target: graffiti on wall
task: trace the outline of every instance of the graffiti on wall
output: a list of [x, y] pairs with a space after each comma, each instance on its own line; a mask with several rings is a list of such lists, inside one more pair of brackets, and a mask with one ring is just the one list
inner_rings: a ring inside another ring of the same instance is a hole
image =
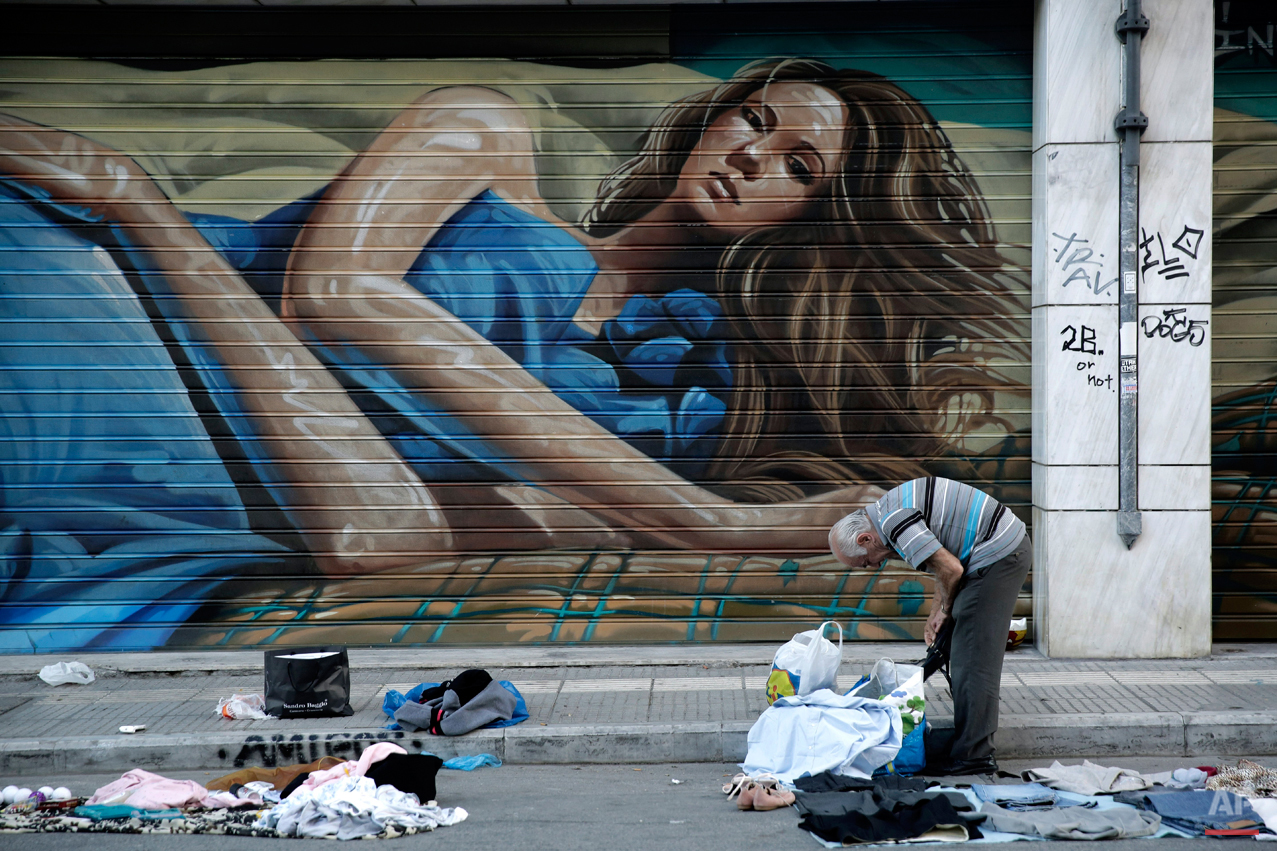
[[826, 529], [843, 514], [914, 474], [949, 474], [1014, 494], [1028, 479], [1006, 467], [1025, 450], [1028, 278], [996, 231], [988, 197], [928, 107], [890, 79], [845, 65], [796, 57], [748, 62], [724, 79], [672, 65], [590, 71], [515, 62], [251, 63], [198, 71], [144, 71], [104, 62], [13, 60], [2, 67], [19, 84], [0, 108], [0, 364], [4, 650], [11, 651], [324, 641], [348, 643], [760, 639], [824, 616], [859, 622], [863, 639], [912, 636], [925, 589], [913, 574], [846, 575], [826, 553]]

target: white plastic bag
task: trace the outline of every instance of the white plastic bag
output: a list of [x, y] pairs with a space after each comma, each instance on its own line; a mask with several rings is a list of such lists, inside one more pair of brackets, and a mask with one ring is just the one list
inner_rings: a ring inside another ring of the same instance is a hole
[[[797, 634], [777, 651], [767, 683], [767, 697], [770, 705], [779, 697], [795, 695], [805, 696], [820, 689], [832, 689], [836, 687], [837, 675], [842, 656], [843, 635], [841, 626], [832, 620], [823, 623], [816, 629]], [[837, 646], [824, 637], [824, 630], [830, 623], [839, 629], [839, 642]]]
[[261, 694], [235, 694], [230, 697], [219, 700], [216, 712], [223, 717], [231, 719], [269, 720], [275, 718], [265, 712], [265, 700]]
[[92, 670], [86, 665], [77, 661], [72, 662], [60, 662], [43, 667], [39, 673], [40, 679], [49, 684], [55, 686], [63, 684], [89, 684], [95, 681], [96, 677]]

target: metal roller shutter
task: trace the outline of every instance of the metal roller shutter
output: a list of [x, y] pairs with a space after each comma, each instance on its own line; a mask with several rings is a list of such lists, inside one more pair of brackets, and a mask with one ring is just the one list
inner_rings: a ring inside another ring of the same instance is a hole
[[1213, 483], [1214, 522], [1213, 569], [1214, 640], [1277, 640], [1277, 489], [1277, 432], [1272, 423], [1277, 355], [1277, 62], [1274, 58], [1274, 32], [1277, 16], [1269, 3], [1217, 2], [1214, 147], [1215, 165], [1214, 218]]
[[994, 4], [842, 4], [583, 10], [134, 10], [30, 11], [8, 42], [28, 54], [0, 64], [0, 451], [3, 650], [394, 643], [776, 641], [825, 618], [847, 624], [851, 640], [920, 638], [931, 578], [900, 566], [852, 575], [827, 554], [825, 531], [846, 508], [914, 475], [945, 475], [987, 489], [1028, 522], [1031, 9]]

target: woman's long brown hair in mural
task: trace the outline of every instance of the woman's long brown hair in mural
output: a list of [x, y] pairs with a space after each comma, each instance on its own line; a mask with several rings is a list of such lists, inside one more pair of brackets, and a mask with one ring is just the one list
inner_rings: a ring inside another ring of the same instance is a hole
[[535, 137], [522, 110], [505, 95], [483, 87], [436, 88], [402, 111], [320, 195], [291, 205], [266, 223], [293, 234], [278, 315], [250, 282], [252, 261], [210, 245], [214, 228], [179, 211], [133, 159], [82, 137], [13, 118], [0, 117], [0, 166], [17, 197], [51, 221], [65, 215], [111, 231], [111, 252], [126, 261], [238, 445], [239, 456], [272, 496], [321, 570], [346, 575], [411, 565], [435, 553], [558, 547], [678, 548], [706, 552], [820, 552], [830, 523], [947, 451], [953, 437], [995, 421], [992, 392], [1011, 383], [999, 366], [1021, 356], [1010, 315], [1018, 312], [980, 195], [942, 130], [918, 102], [882, 77], [802, 59], [757, 63], [723, 84], [666, 108], [634, 157], [605, 179], [583, 224], [561, 220], [538, 192]]
[[[605, 235], [642, 219], [668, 198], [704, 129], [780, 81], [812, 82], [836, 96], [846, 111], [839, 158], [818, 200], [797, 221], [765, 223], [733, 241], [718, 263], [717, 290], [738, 339], [756, 341], [735, 351], [736, 383], [719, 450], [705, 477], [714, 489], [764, 500], [797, 498], [807, 485], [902, 481], [917, 474], [925, 460], [945, 454], [950, 439], [995, 420], [993, 391], [1014, 384], [997, 366], [1026, 355], [1014, 315], [1020, 311], [979, 190], [937, 123], [919, 102], [881, 76], [802, 59], [757, 63], [723, 85], [671, 105], [647, 134], [641, 151], [606, 180], [585, 225], [591, 234]], [[807, 435], [802, 451], [793, 448], [795, 434]]]

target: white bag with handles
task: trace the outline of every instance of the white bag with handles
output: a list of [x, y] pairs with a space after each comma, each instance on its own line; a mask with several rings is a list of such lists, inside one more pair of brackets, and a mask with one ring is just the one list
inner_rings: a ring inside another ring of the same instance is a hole
[[[842, 657], [843, 630], [835, 621], [826, 621], [816, 629], [798, 633], [777, 651], [767, 683], [767, 697], [770, 705], [779, 697], [796, 695], [804, 696], [821, 689], [836, 689], [838, 671]], [[825, 628], [831, 624], [839, 630], [839, 641], [836, 646], [824, 636]]]

